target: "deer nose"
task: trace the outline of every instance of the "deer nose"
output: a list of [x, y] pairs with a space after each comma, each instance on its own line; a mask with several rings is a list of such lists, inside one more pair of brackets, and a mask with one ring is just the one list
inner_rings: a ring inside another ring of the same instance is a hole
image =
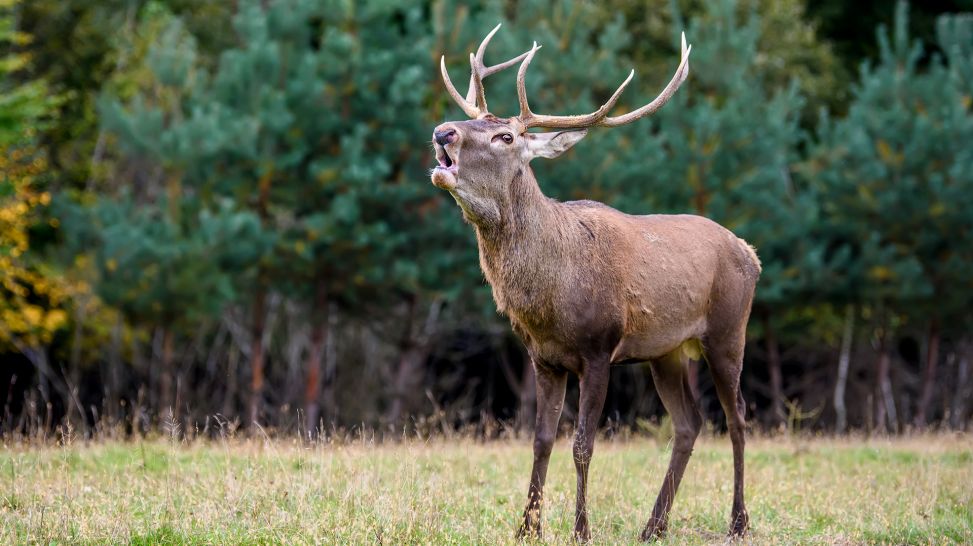
[[442, 146], [444, 146], [455, 141], [457, 137], [457, 132], [453, 129], [443, 129], [445, 130], [435, 131], [434, 134], [434, 138], [435, 142]]

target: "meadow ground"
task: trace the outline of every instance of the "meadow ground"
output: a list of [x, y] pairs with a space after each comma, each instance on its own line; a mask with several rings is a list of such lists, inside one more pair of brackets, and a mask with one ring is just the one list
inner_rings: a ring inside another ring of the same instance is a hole
[[[433, 440], [376, 445], [367, 442], [307, 445], [295, 440], [239, 440], [183, 443], [160, 439], [150, 441], [77, 443], [64, 447], [0, 446], [0, 543], [191, 543], [484, 544], [511, 543], [525, 498], [531, 455], [530, 441]], [[746, 491], [753, 526], [749, 543], [849, 544], [872, 543], [917, 544], [973, 543], [973, 437], [933, 435], [899, 439], [755, 438], [748, 442]], [[649, 439], [599, 440], [591, 470], [589, 502], [594, 544], [634, 544], [650, 511], [668, 459], [668, 445]], [[674, 506], [669, 535], [661, 544], [724, 543], [731, 498], [731, 451], [727, 438], [700, 438]], [[548, 477], [543, 543], [571, 544], [575, 481], [569, 441], [562, 438], [556, 446]]]

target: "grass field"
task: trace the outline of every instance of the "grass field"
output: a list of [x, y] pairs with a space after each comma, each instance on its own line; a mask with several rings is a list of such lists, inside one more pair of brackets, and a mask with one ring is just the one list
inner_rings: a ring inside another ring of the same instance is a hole
[[[28, 448], [11, 445], [0, 448], [0, 543], [280, 543], [487, 544], [512, 542], [525, 496], [531, 453], [528, 441], [479, 443], [469, 440], [390, 444], [302, 445], [295, 440], [176, 443], [161, 439], [153, 441]], [[812, 544], [907, 543], [973, 543], [973, 440], [968, 436], [925, 436], [898, 440], [753, 439], [748, 443], [746, 489], [753, 530], [747, 542]], [[589, 502], [594, 544], [635, 543], [652, 507], [669, 455], [667, 447], [650, 439], [598, 442], [592, 467]], [[724, 543], [731, 497], [731, 455], [727, 438], [703, 438], [696, 447], [674, 507], [667, 544]], [[568, 440], [557, 442], [547, 482], [544, 543], [571, 543], [575, 481]]]

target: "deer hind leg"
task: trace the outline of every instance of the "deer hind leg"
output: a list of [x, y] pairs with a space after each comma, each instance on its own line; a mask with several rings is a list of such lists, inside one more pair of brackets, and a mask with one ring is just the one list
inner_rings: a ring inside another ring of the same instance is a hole
[[574, 534], [577, 540], [587, 542], [590, 538], [590, 530], [586, 508], [588, 473], [599, 423], [607, 393], [609, 378], [609, 364], [607, 359], [602, 361], [592, 362], [581, 376], [579, 382], [579, 412], [573, 448], [573, 454], [577, 476], [576, 516]]
[[537, 411], [535, 425], [534, 456], [529, 487], [527, 504], [524, 511], [523, 520], [518, 532], [518, 538], [539, 537], [541, 533], [541, 511], [543, 491], [551, 453], [556, 438], [557, 428], [563, 405], [567, 376], [566, 372], [553, 370], [535, 365]]
[[692, 451], [696, 439], [702, 426], [702, 419], [688, 381], [688, 367], [690, 363], [684, 352], [677, 350], [651, 364], [651, 372], [655, 385], [663, 404], [670, 415], [674, 430], [674, 440], [670, 463], [650, 518], [641, 535], [641, 540], [646, 541], [661, 536], [667, 529], [669, 512]]
[[744, 458], [745, 436], [745, 404], [740, 387], [740, 378], [742, 367], [745, 333], [741, 331], [725, 338], [707, 342], [707, 356], [716, 391], [726, 416], [726, 420], [733, 450], [734, 478], [733, 498], [729, 535], [734, 536], [743, 536], [749, 528], [749, 518], [744, 501]]

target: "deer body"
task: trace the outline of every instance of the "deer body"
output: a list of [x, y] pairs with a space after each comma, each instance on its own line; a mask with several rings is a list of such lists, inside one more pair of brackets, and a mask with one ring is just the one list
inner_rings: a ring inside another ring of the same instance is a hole
[[[538, 387], [533, 466], [520, 536], [539, 534], [543, 486], [563, 404], [567, 372], [579, 376], [580, 401], [573, 451], [577, 474], [576, 537], [590, 539], [586, 500], [588, 472], [612, 364], [648, 362], [658, 393], [671, 417], [675, 435], [671, 462], [642, 539], [651, 539], [666, 531], [669, 510], [702, 423], [687, 377], [689, 362], [705, 353], [720, 402], [725, 410], [734, 453], [734, 489], [730, 533], [744, 534], [749, 522], [743, 499], [744, 405], [739, 386], [746, 326], [761, 265], [753, 249], [729, 231], [704, 217], [688, 215], [631, 216], [594, 201], [559, 202], [544, 196], [528, 163], [535, 157], [556, 157], [585, 137], [588, 127], [626, 124], [660, 108], [687, 77], [689, 49], [683, 39], [681, 64], [664, 92], [650, 104], [619, 117], [606, 116], [632, 75], [602, 108], [586, 116], [550, 116], [533, 114], [527, 104], [524, 74], [537, 48], [492, 68], [483, 64], [483, 52], [495, 29], [471, 58], [471, 85], [465, 99], [454, 89], [442, 62], [443, 76], [450, 94], [473, 120], [443, 123], [433, 131], [438, 165], [432, 172], [432, 183], [450, 192], [476, 231], [481, 266], [500, 312], [506, 314], [529, 351]], [[519, 62], [518, 91], [522, 111], [518, 117], [498, 118], [488, 113], [481, 78]], [[527, 132], [532, 126], [566, 130], [543, 133]]]
[[492, 288], [498, 311], [507, 315], [534, 357], [578, 371], [578, 365], [567, 366], [567, 362], [586, 352], [610, 353], [610, 364], [653, 360], [672, 352], [688, 341], [702, 338], [706, 332], [711, 311], [725, 311], [724, 305], [746, 306], [748, 301], [724, 302], [718, 294], [751, 293], [759, 270], [748, 246], [723, 227], [703, 217], [688, 215], [629, 216], [595, 201], [560, 202], [544, 197], [529, 171], [510, 184], [511, 196], [508, 207], [501, 211], [502, 224], [476, 227], [481, 267]]

